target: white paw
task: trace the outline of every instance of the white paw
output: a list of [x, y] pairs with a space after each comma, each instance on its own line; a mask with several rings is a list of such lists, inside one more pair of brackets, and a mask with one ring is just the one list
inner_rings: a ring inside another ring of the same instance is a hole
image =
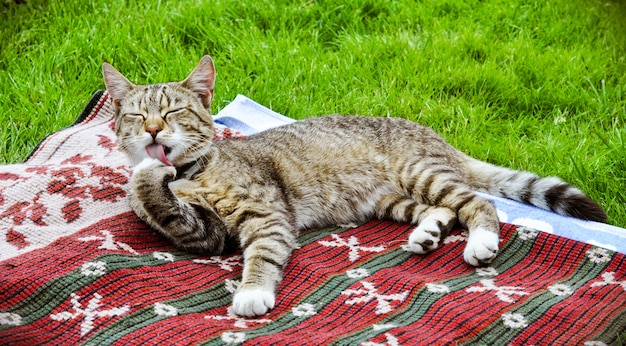
[[482, 228], [478, 228], [470, 232], [464, 252], [464, 261], [473, 266], [478, 266], [490, 263], [494, 260], [498, 252], [499, 246], [499, 238], [498, 234]]
[[417, 226], [409, 236], [408, 246], [410, 251], [419, 254], [425, 254], [438, 248], [441, 237], [441, 231], [435, 219], [426, 219]]
[[259, 288], [253, 289], [244, 289], [236, 292], [233, 298], [232, 310], [236, 315], [250, 317], [260, 316], [265, 314], [274, 307], [275, 301], [275, 295], [273, 292]]
[[448, 233], [456, 218], [456, 214], [451, 210], [447, 208], [439, 207], [441, 208], [433, 208], [425, 218], [419, 224], [409, 236], [409, 251], [420, 254], [425, 254], [438, 248], [443, 237]]
[[133, 176], [141, 172], [145, 171], [149, 172], [153, 171], [157, 169], [164, 170], [171, 175], [175, 175], [176, 171], [175, 167], [166, 165], [161, 161], [154, 158], [149, 157], [145, 158], [138, 164], [133, 168]]

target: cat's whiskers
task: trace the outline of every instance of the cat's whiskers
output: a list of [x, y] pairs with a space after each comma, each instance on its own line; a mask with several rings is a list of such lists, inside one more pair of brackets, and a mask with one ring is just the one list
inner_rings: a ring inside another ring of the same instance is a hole
[[196, 158], [201, 157], [205, 154], [204, 149], [203, 151], [204, 145], [209, 145], [212, 143], [207, 140], [205, 136], [196, 134], [189, 134], [183, 138], [178, 142], [174, 144], [179, 145], [183, 152], [183, 155], [188, 155]]
[[120, 149], [125, 152], [131, 151], [130, 150], [131, 146], [133, 143], [132, 139], [127, 137], [121, 137], [123, 138], [119, 138], [117, 144]]

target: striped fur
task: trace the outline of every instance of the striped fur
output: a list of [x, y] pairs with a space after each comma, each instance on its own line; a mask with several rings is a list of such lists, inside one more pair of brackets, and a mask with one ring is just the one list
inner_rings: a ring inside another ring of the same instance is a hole
[[[240, 315], [255, 316], [264, 314], [274, 306], [276, 291], [291, 253], [296, 247], [296, 233], [301, 229], [359, 222], [377, 218], [416, 224], [408, 239], [408, 249], [422, 255], [438, 248], [442, 240], [457, 222], [470, 232], [463, 258], [471, 265], [481, 265], [492, 262], [498, 251], [499, 222], [493, 205], [473, 192], [481, 191], [526, 202], [567, 215], [604, 222], [606, 216], [600, 207], [580, 191], [556, 178], [541, 178], [534, 174], [498, 167], [471, 158], [452, 147], [432, 130], [412, 122], [396, 118], [385, 118], [330, 116], [307, 119], [241, 140], [210, 142], [213, 132], [210, 111], [215, 73], [212, 60], [205, 56], [185, 82], [135, 86], [108, 64], [102, 66], [107, 87], [116, 107], [116, 131], [121, 149], [126, 152], [135, 166], [132, 179], [132, 207], [139, 216], [178, 247], [201, 254], [217, 254], [237, 243], [242, 248], [244, 259], [242, 282], [233, 299], [233, 311]], [[147, 154], [146, 147], [155, 143], [163, 145], [165, 158]]]

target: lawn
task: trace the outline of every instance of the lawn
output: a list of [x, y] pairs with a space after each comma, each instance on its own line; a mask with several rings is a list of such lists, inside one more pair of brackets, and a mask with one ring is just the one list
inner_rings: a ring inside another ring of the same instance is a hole
[[432, 127], [459, 149], [489, 162], [546, 175], [557, 175], [577, 186], [605, 207], [612, 224], [626, 227], [626, 3], [618, 0], [572, 0], [530, 1], [520, 0], [446, 1], [327, 0], [319, 1], [222, 0], [208, 1], [103, 1], [81, 0], [53, 1], [0, 1], [0, 164], [21, 162], [45, 135], [70, 125], [94, 92], [105, 87], [101, 75], [101, 61], [108, 61], [134, 81], [144, 83], [181, 80], [204, 54], [213, 55], [218, 71], [214, 114], [240, 93], [283, 114], [298, 119], [321, 114], [336, 113], [404, 117]]

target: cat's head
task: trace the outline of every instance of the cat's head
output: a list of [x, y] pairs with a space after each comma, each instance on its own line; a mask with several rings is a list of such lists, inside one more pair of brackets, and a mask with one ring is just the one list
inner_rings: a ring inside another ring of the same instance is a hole
[[115, 108], [115, 128], [119, 146], [129, 157], [134, 166], [147, 157], [154, 157], [169, 165], [179, 167], [196, 160], [206, 154], [210, 148], [213, 135], [213, 125], [210, 109], [214, 91], [215, 71], [212, 59], [205, 55], [186, 79], [180, 82], [146, 85], [135, 85], [108, 63], [103, 63], [103, 73], [106, 86]]

